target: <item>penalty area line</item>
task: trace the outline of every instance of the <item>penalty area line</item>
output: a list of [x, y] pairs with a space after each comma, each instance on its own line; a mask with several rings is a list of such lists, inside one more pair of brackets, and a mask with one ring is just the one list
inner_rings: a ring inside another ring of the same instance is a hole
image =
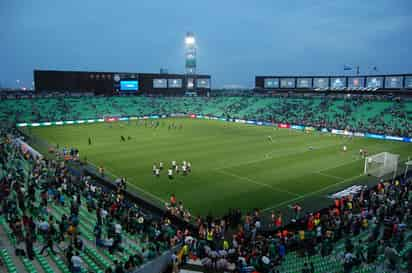
[[340, 180], [344, 179], [346, 178], [338, 176], [326, 174], [319, 171], [320, 172], [314, 172], [312, 173], [316, 174], [330, 178], [332, 178]]
[[263, 212], [277, 208], [284, 205], [298, 201], [313, 195], [315, 195], [324, 191], [330, 188], [346, 183], [355, 179], [363, 176], [365, 174], [361, 174], [343, 180], [333, 184], [327, 186], [315, 191], [308, 193], [292, 199], [286, 200], [274, 206], [268, 207], [262, 210], [262, 212]]
[[293, 192], [276, 188], [272, 187], [272, 186], [255, 180], [248, 177], [240, 176], [236, 174], [227, 171], [221, 170], [216, 170], [214, 171], [225, 175], [234, 177], [239, 179], [240, 180], [244, 180], [260, 186], [268, 188], [276, 192], [287, 193], [287, 194], [299, 197], [302, 196], [298, 194]]

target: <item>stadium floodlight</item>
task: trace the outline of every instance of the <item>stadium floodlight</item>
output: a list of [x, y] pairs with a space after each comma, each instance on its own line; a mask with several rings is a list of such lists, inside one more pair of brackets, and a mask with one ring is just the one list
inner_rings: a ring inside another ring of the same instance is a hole
[[197, 48], [195, 36], [192, 32], [188, 32], [185, 37], [185, 66], [186, 74], [191, 75], [197, 74], [196, 73], [196, 63], [197, 61], [196, 56]]
[[186, 36], [185, 39], [185, 44], [188, 45], [194, 45], [196, 42], [194, 37], [192, 36]]

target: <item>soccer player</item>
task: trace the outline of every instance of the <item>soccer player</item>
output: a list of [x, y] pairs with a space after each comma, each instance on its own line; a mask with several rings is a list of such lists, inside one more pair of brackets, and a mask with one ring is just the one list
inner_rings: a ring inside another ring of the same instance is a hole
[[343, 145], [343, 152], [346, 152], [347, 150], [347, 146], [345, 145]]
[[172, 162], [172, 167], [175, 168], [176, 166], [176, 161], [174, 159]]
[[168, 171], [168, 176], [170, 180], [173, 179], [173, 172], [172, 168], [169, 168]]
[[187, 166], [185, 165], [182, 166], [183, 175], [187, 175]]
[[188, 160], [187, 164], [187, 168], [188, 172], [191, 172], [191, 164]]
[[157, 167], [155, 162], [152, 167], [153, 176], [154, 175], [156, 174]]
[[164, 165], [162, 161], [160, 161], [159, 165], [159, 169], [162, 170]]
[[88, 137], [88, 144], [91, 145], [92, 143], [91, 137]]
[[269, 135], [268, 137], [268, 141], [271, 142], [273, 142], [272, 136]]
[[364, 156], [362, 147], [359, 151], [359, 154], [362, 158]]
[[160, 170], [157, 168], [156, 167], [155, 173], [156, 177], [159, 177], [160, 173]]
[[126, 140], [124, 136], [122, 135], [121, 137], [121, 141], [125, 142]]

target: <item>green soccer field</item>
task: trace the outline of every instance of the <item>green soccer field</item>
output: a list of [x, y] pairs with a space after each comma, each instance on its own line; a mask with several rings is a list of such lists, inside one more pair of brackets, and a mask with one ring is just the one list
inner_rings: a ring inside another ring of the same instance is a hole
[[[61, 147], [78, 147], [81, 156], [96, 165], [100, 165], [113, 175], [126, 177], [132, 190], [142, 192], [158, 202], [168, 201], [171, 193], [175, 193], [178, 200], [183, 200], [185, 206], [191, 210], [193, 215], [205, 215], [209, 213], [220, 215], [227, 212], [228, 208], [238, 208], [247, 209], [260, 208], [266, 211], [285, 207], [293, 202], [300, 202], [308, 197], [322, 196], [352, 184], [363, 174], [364, 160], [359, 157], [359, 148], [367, 149], [370, 155], [383, 151], [401, 154], [401, 161], [412, 155], [412, 144], [359, 138], [350, 138], [313, 132], [309, 134], [299, 131], [206, 120], [184, 119], [161, 119], [159, 128], [151, 128], [138, 121], [45, 127], [39, 127], [26, 129], [32, 134]], [[152, 175], [152, 166], [154, 162], [163, 161], [167, 170], [173, 159], [180, 163], [184, 160], [192, 162], [192, 171], [188, 176], [178, 175], [172, 180], [168, 179], [166, 170], [162, 171], [159, 178]], [[124, 142], [120, 142], [120, 136], [133, 138]], [[172, 122], [176, 124], [178, 129], [167, 129]], [[347, 152], [342, 151], [343, 144], [349, 148]], [[88, 137], [92, 138], [92, 145], [88, 145]], [[272, 136], [273, 142], [268, 141], [268, 136]]]

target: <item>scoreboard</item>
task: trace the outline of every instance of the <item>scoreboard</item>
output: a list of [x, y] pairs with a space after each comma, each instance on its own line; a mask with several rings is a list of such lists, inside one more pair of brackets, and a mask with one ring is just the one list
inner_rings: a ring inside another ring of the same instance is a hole
[[328, 88], [329, 84], [329, 78], [323, 77], [319, 78], [314, 78], [313, 81], [313, 88], [318, 89], [323, 89]]
[[295, 88], [295, 79], [293, 78], [283, 78], [285, 79], [281, 79], [280, 83], [280, 87], [283, 88]]
[[297, 81], [297, 88], [312, 88], [312, 79], [310, 78], [298, 78]]
[[341, 89], [347, 86], [346, 83], [346, 78], [342, 77], [333, 77], [335, 78], [331, 78], [331, 88], [334, 89]]
[[363, 77], [349, 77], [348, 80], [348, 88], [351, 89], [356, 89], [363, 88], [365, 85], [365, 78]]
[[402, 86], [402, 77], [394, 76], [392, 77], [386, 77], [385, 80], [385, 88], [389, 88], [394, 89], [401, 88]]
[[255, 87], [259, 89], [270, 90], [289, 90], [312, 89], [315, 91], [372, 91], [380, 90], [385, 91], [401, 91], [412, 92], [412, 74], [401, 74], [397, 75], [373, 75], [351, 76], [255, 76]]
[[408, 89], [412, 89], [412, 76], [407, 76], [409, 77], [405, 77], [404, 86], [404, 87]]
[[368, 88], [379, 88], [377, 89], [383, 88], [383, 77], [378, 77], [372, 76], [374, 77], [367, 77], [366, 86]]
[[279, 79], [275, 78], [265, 78], [264, 81], [264, 88], [273, 89], [279, 88]]

